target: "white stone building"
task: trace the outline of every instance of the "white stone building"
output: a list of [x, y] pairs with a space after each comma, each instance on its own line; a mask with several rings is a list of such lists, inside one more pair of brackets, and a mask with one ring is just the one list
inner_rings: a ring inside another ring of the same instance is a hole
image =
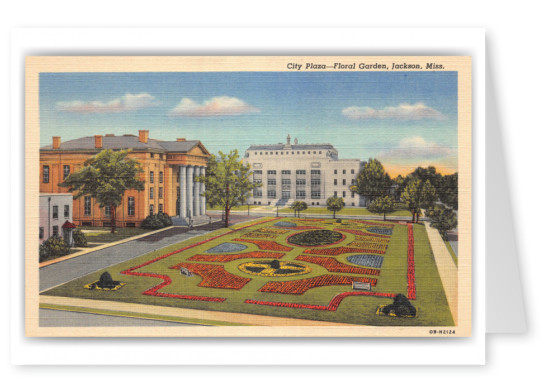
[[72, 245], [72, 234], [71, 229], [64, 229], [63, 226], [68, 221], [72, 227], [73, 211], [73, 195], [70, 193], [40, 193], [39, 198], [39, 243], [42, 244], [42, 242], [53, 236], [58, 236], [64, 238], [69, 245]]
[[327, 199], [333, 196], [342, 197], [346, 206], [365, 206], [365, 200], [357, 194], [350, 192], [350, 186], [355, 184], [356, 178], [360, 170], [365, 163], [357, 159], [339, 159], [337, 150], [330, 144], [299, 144], [297, 138], [291, 145], [291, 137], [287, 135], [287, 143], [264, 145], [251, 145], [246, 151], [244, 157], [244, 163], [249, 163], [253, 172], [252, 180], [264, 185], [254, 190], [249, 202], [252, 205], [289, 205], [296, 200], [304, 201], [310, 206], [325, 206]]

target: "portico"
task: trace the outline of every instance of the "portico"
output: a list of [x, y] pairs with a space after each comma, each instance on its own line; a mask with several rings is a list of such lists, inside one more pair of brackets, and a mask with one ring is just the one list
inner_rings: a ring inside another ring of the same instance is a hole
[[198, 216], [202, 216], [206, 214], [206, 199], [204, 195], [205, 187], [204, 183], [200, 183], [197, 178], [205, 174], [206, 170], [204, 166], [192, 165], [179, 165], [179, 179], [180, 187], [179, 196], [177, 200], [179, 203], [179, 217], [184, 219]]

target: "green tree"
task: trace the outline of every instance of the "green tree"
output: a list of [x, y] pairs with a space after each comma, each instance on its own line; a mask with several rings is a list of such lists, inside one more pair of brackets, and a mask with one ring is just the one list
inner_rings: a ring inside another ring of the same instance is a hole
[[427, 211], [427, 215], [431, 220], [431, 227], [436, 228], [444, 240], [448, 240], [447, 232], [452, 230], [457, 227], [457, 216], [453, 209], [444, 207], [443, 205], [436, 205]]
[[437, 190], [440, 201], [447, 205], [455, 210], [459, 209], [458, 208], [458, 175], [459, 174], [455, 173], [450, 175], [446, 175], [442, 177], [440, 186]]
[[249, 178], [253, 174], [250, 170], [250, 165], [245, 165], [240, 161], [238, 151], [233, 149], [228, 155], [219, 151], [218, 156], [212, 155], [209, 159], [205, 175], [198, 177], [197, 181], [205, 184], [205, 190], [201, 195], [206, 197], [209, 206], [223, 206], [225, 215], [225, 226], [228, 227], [231, 208], [245, 203], [250, 196], [253, 189], [263, 185], [260, 183], [252, 183]]
[[303, 201], [294, 201], [291, 206], [291, 209], [295, 211], [295, 215], [296, 215], [298, 211], [298, 217], [300, 217], [300, 212], [306, 210], [308, 207], [307, 203]]
[[385, 197], [380, 197], [371, 202], [367, 208], [370, 211], [376, 213], [383, 213], [384, 219], [386, 222], [386, 213], [389, 213], [393, 211], [395, 207], [394, 200], [389, 196], [383, 196]]
[[395, 196], [395, 201], [399, 201], [404, 190], [406, 186], [407, 185], [406, 180], [402, 175], [398, 175], [396, 178], [392, 179], [392, 183], [394, 187], [395, 191], [394, 197]]
[[367, 199], [368, 203], [374, 199], [389, 194], [392, 182], [389, 176], [385, 171], [383, 165], [378, 160], [370, 158], [368, 161], [359, 173], [356, 179], [356, 185], [351, 186], [350, 190], [359, 194]]
[[402, 194], [402, 198], [405, 203], [412, 214], [412, 222], [419, 221], [419, 216], [422, 208], [428, 209], [433, 205], [437, 198], [436, 194], [436, 190], [428, 180], [423, 183], [420, 179], [413, 179], [415, 180], [410, 180]]
[[333, 218], [336, 218], [336, 212], [342, 210], [344, 206], [344, 199], [336, 196], [334, 196], [326, 200], [327, 208], [329, 211], [333, 212]]
[[114, 151], [109, 149], [105, 149], [84, 163], [84, 167], [77, 172], [71, 173], [60, 186], [67, 187], [70, 192], [76, 192], [74, 199], [87, 195], [95, 199], [101, 208], [110, 207], [111, 223], [111, 233], [115, 233], [115, 222], [116, 218], [115, 213], [116, 207], [120, 205], [125, 191], [132, 189], [140, 191], [144, 189], [144, 181], [139, 179], [139, 174], [143, 172], [139, 163], [135, 160], [127, 157], [129, 151]]

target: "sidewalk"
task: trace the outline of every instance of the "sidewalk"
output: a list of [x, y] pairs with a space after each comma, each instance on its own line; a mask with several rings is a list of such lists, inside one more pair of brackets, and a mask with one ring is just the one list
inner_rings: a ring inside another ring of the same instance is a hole
[[430, 223], [424, 222], [437, 267], [452, 316], [456, 325], [458, 320], [458, 270], [447, 248], [438, 231], [434, 228], [430, 227]]

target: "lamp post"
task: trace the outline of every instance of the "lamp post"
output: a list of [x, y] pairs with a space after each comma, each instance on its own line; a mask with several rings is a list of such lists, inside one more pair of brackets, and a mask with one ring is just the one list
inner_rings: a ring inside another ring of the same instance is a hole
[[278, 210], [279, 206], [277, 204], [276, 207], [276, 217], [280, 216], [279, 215], [278, 212], [279, 214]]
[[251, 203], [247, 202], [248, 212], [248, 217], [250, 214], [250, 204]]

